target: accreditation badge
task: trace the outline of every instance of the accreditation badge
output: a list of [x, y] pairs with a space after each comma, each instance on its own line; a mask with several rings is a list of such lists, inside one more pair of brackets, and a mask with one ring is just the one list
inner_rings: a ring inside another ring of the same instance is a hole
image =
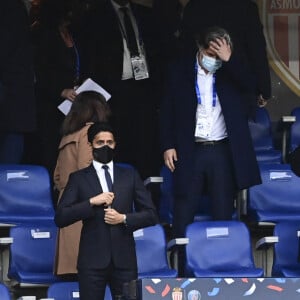
[[207, 114], [205, 107], [206, 106], [201, 105], [198, 105], [197, 109], [196, 120], [195, 137], [206, 139], [210, 136], [212, 128], [212, 118], [210, 114]]
[[133, 72], [135, 80], [141, 80], [149, 78], [149, 74], [147, 65], [145, 57], [143, 54], [138, 55], [140, 56], [135, 56], [131, 57], [131, 62], [133, 70]]
[[206, 139], [209, 138], [211, 131], [212, 126], [210, 118], [205, 117], [200, 120], [197, 120], [195, 132], [195, 137]]

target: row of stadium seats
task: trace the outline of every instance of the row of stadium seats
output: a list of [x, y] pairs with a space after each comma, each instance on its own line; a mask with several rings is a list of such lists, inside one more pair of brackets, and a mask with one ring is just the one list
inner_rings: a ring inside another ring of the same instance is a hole
[[[7, 224], [22, 224], [34, 221], [36, 223], [48, 222], [53, 220], [54, 213], [50, 185], [49, 175], [45, 169], [38, 166], [14, 165], [0, 165], [0, 222]], [[251, 216], [255, 215], [256, 206], [251, 203], [257, 201], [252, 197], [253, 193], [262, 189], [259, 193], [263, 193], [267, 190], [274, 195], [278, 195], [278, 190], [283, 197], [293, 200], [297, 190], [298, 180], [291, 170], [289, 164], [282, 164], [282, 154], [279, 150], [275, 150], [271, 136], [271, 128], [269, 116], [265, 108], [259, 108], [257, 112], [257, 118], [255, 122], [250, 122], [250, 126], [256, 151], [260, 162], [261, 170], [263, 181], [263, 185], [255, 187], [249, 190], [248, 195], [249, 200], [247, 204], [250, 210]], [[172, 205], [173, 201], [172, 188], [172, 175], [164, 166], [161, 171], [163, 182], [161, 185], [160, 213], [161, 222], [165, 223], [172, 224]], [[290, 149], [295, 149], [296, 145], [300, 144], [300, 130], [297, 130], [300, 122], [300, 109], [294, 109], [293, 114], [297, 121], [292, 124], [291, 128]], [[209, 218], [209, 200], [205, 198], [198, 202], [204, 204], [198, 209], [204, 219]], [[295, 202], [291, 211], [292, 215], [298, 214], [300, 210]], [[258, 207], [258, 210], [262, 210], [268, 213], [269, 206], [266, 204], [263, 208]], [[284, 193], [285, 185], [292, 194]], [[282, 188], [276, 190], [276, 185], [282, 186]], [[264, 166], [266, 161], [269, 162], [268, 166]], [[272, 175], [279, 176], [277, 179]], [[236, 215], [239, 216], [239, 210]], [[289, 214], [289, 210], [285, 213]], [[282, 207], [277, 210], [280, 211]]]
[[[188, 239], [186, 243], [186, 270], [188, 277], [207, 278], [226, 278], [237, 277], [241, 278], [254, 277], [263, 277], [263, 270], [254, 266], [250, 237], [247, 226], [243, 223], [239, 221], [216, 221], [204, 222], [196, 222], [188, 226], [186, 235]], [[143, 270], [139, 273], [139, 278], [150, 278], [177, 277], [176, 272], [168, 267], [166, 257], [167, 246], [161, 225], [158, 225], [143, 229], [135, 233], [135, 238], [137, 242], [138, 262], [139, 270]], [[271, 241], [274, 245], [274, 261], [272, 269], [272, 276], [277, 277], [299, 277], [300, 273], [299, 254], [299, 223], [291, 222], [280, 222], [275, 227], [273, 240]], [[80, 299], [78, 282], [52, 282], [47, 289], [47, 299], [64, 300]], [[0, 283], [0, 300], [11, 300], [9, 289]], [[105, 300], [111, 300], [111, 295], [109, 289], [107, 288]], [[259, 241], [258, 248], [263, 246], [263, 243]], [[142, 250], [144, 256], [138, 257]], [[27, 245], [23, 245], [24, 251]], [[268, 242], [265, 238], [264, 242]]]
[[[256, 267], [253, 258], [250, 234], [248, 228], [243, 222], [237, 221], [204, 221], [191, 223], [187, 228], [185, 245], [186, 255], [186, 277], [209, 278], [248, 278], [252, 277], [256, 278], [260, 278], [264, 276], [264, 269]], [[177, 274], [176, 270], [170, 268], [167, 259], [167, 245], [163, 229], [161, 225], [157, 225], [136, 231], [134, 234], [136, 242], [139, 274], [139, 279], [146, 278], [176, 278]], [[293, 222], [283, 222], [276, 225], [274, 231], [275, 236], [271, 242], [274, 244], [274, 259], [272, 276], [277, 277], [300, 277], [300, 264], [298, 263], [299, 235], [300, 224]], [[68, 283], [64, 282], [49, 282], [49, 287], [47, 293], [48, 299], [65, 300], [80, 299], [78, 284], [77, 282]], [[106, 300], [111, 300], [109, 289], [107, 289]], [[262, 248], [261, 240], [258, 244], [258, 248]], [[35, 248], [41, 250], [38, 244]], [[35, 249], [35, 256], [39, 256]], [[23, 245], [23, 250], [27, 247]]]
[[[51, 193], [49, 175], [45, 169], [39, 166], [23, 165], [0, 165], [0, 222], [9, 229], [9, 236], [11, 243], [8, 243], [10, 253], [9, 264], [7, 275], [12, 282], [22, 286], [29, 284], [44, 285], [52, 285], [57, 283], [58, 279], [52, 273], [57, 229], [53, 221], [54, 217], [53, 203]], [[292, 171], [289, 165], [278, 161], [260, 163], [260, 167], [263, 184], [250, 188], [247, 192], [247, 217], [254, 222], [273, 222], [278, 225], [287, 221], [298, 220], [300, 225], [300, 204], [298, 200], [300, 193], [300, 180]], [[167, 256], [167, 247], [165, 233], [161, 225], [135, 231], [135, 237], [138, 257], [139, 278], [160, 277], [177, 277], [177, 270], [170, 268]], [[236, 254], [239, 245], [224, 252], [225, 244], [220, 243], [224, 240], [231, 245], [235, 244], [229, 240], [233, 231], [233, 224], [244, 224], [238, 221], [233, 221], [228, 223], [201, 222], [202, 226], [207, 226], [204, 234], [206, 247], [193, 236], [186, 245], [187, 255], [202, 253], [200, 257], [204, 257], [201, 249], [210, 254], [213, 272], [209, 273], [223, 277], [222, 272], [216, 269], [223, 261], [227, 264], [225, 269], [230, 270], [229, 266], [234, 265], [237, 261], [231, 261], [229, 256], [224, 259], [224, 253]], [[163, 168], [162, 176], [161, 193], [162, 199], [167, 194], [169, 203], [165, 214], [169, 218], [168, 223], [172, 224], [172, 180], [167, 170]], [[288, 261], [292, 263], [296, 276], [299, 269], [298, 258], [299, 247], [297, 233], [299, 228], [297, 222], [294, 228], [289, 232], [293, 234], [293, 242], [288, 243], [291, 247], [288, 259], [283, 260], [286, 266]], [[202, 267], [202, 271], [195, 271], [193, 266], [186, 264], [186, 271], [192, 276], [198, 276], [209, 277], [208, 270], [210, 266], [206, 265]], [[243, 258], [254, 267], [251, 246], [248, 242], [243, 242], [248, 248], [242, 254]], [[277, 261], [284, 265], [278, 258], [277, 249], [280, 245], [282, 238], [274, 244], [275, 239], [271, 239], [275, 254], [273, 270], [278, 270]], [[209, 210], [205, 211], [210, 199], [206, 199], [205, 205], [196, 220], [202, 220], [209, 219]], [[274, 276], [288, 276], [293, 273], [281, 271], [273, 271]], [[166, 202], [161, 200], [160, 220], [164, 223], [162, 211]], [[215, 259], [210, 248], [222, 250], [222, 255], [215, 253]], [[200, 232], [199, 221], [192, 225], [197, 227], [198, 237]], [[208, 232], [217, 231], [217, 235], [208, 237]], [[249, 234], [244, 232], [237, 235], [245, 236], [250, 240]], [[232, 217], [238, 220], [239, 212]], [[279, 235], [274, 228], [274, 234]], [[245, 276], [252, 277], [247, 272]], [[4, 245], [8, 240], [3, 240]], [[241, 245], [241, 239], [237, 242]], [[258, 273], [252, 276], [258, 277]], [[221, 227], [220, 231], [215, 229]], [[221, 261], [217, 259], [220, 255]], [[192, 260], [196, 262], [197, 257]], [[209, 260], [204, 263], [208, 264]]]

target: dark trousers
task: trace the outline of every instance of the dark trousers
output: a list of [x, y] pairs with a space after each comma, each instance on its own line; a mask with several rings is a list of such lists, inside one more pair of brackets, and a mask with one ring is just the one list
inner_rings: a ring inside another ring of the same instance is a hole
[[[232, 219], [234, 200], [236, 196], [236, 187], [232, 159], [228, 142], [213, 145], [202, 145], [200, 142], [195, 144], [194, 163], [191, 167], [191, 172], [193, 172], [192, 180], [186, 190], [186, 195], [175, 195], [173, 225], [173, 237], [184, 237], [187, 225], [193, 222], [196, 213], [204, 191], [206, 192], [210, 203], [211, 216], [213, 220], [228, 220]], [[185, 248], [178, 248], [178, 273], [180, 277], [190, 276], [190, 274], [185, 274]]]
[[210, 204], [211, 215], [213, 220], [228, 220], [232, 219], [233, 210], [237, 189], [236, 189], [232, 158], [228, 142], [212, 145], [202, 145], [200, 142], [195, 144], [194, 163], [191, 167], [192, 176], [192, 180], [186, 190], [186, 194], [176, 195], [175, 193], [174, 207], [173, 230], [174, 237], [181, 237], [185, 236], [185, 230], [187, 225], [193, 222], [196, 213], [202, 196], [206, 191]]
[[106, 285], [109, 285], [110, 287], [113, 300], [120, 300], [120, 298], [123, 293], [123, 284], [137, 279], [137, 271], [134, 269], [124, 269], [115, 267], [112, 263], [109, 266], [103, 269], [79, 269], [78, 272], [80, 295], [80, 300], [103, 300], [105, 295], [105, 291]]

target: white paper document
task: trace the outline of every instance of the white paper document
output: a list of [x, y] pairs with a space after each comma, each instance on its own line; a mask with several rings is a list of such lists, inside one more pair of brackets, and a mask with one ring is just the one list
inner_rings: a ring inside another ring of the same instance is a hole
[[[76, 93], [79, 94], [80, 92], [87, 91], [94, 91], [98, 92], [103, 95], [107, 102], [111, 97], [111, 95], [103, 88], [91, 79], [89, 77], [88, 79], [84, 81], [82, 85], [81, 85], [76, 89]], [[72, 105], [72, 101], [65, 99], [58, 107], [59, 110], [66, 115], [67, 115], [70, 110]]]

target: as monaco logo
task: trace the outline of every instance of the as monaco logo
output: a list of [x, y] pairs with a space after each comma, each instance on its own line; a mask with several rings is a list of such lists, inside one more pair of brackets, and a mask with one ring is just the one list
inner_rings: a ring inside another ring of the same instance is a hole
[[258, 3], [260, 5], [261, 13], [261, 18], [264, 28], [267, 45], [267, 49], [269, 56], [270, 64], [276, 73], [287, 85], [291, 89], [300, 97], [300, 66], [299, 62], [300, 52], [300, 40], [299, 36], [300, 24], [300, 0], [259, 0]]

